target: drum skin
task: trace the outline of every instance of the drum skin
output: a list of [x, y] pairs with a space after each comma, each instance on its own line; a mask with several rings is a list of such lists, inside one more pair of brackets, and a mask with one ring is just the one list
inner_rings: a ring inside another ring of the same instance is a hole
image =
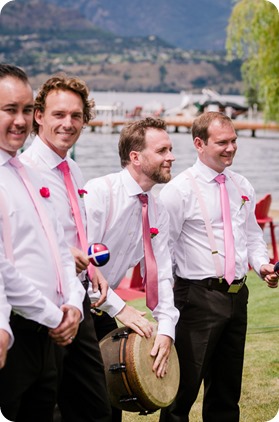
[[157, 378], [155, 374], [152, 370], [154, 359], [149, 355], [153, 346], [156, 334], [156, 327], [155, 323], [152, 337], [148, 339], [139, 335], [126, 327], [119, 328], [114, 330], [101, 340], [100, 347], [104, 363], [107, 385], [111, 403], [113, 406], [122, 410], [133, 412], [139, 412], [143, 414], [151, 413], [172, 403], [177, 393], [180, 374], [177, 354], [174, 345], [171, 350], [169, 358], [168, 373], [162, 378]]

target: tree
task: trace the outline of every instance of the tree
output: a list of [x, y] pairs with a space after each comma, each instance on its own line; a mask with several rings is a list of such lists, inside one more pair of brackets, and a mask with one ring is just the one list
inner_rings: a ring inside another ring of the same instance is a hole
[[228, 58], [232, 59], [236, 57], [243, 60], [242, 73], [245, 89], [245, 95], [251, 105], [257, 101], [263, 111], [265, 120], [273, 120], [279, 122], [279, 18], [279, 14], [275, 6], [267, 0], [234, 0], [236, 4], [233, 9], [227, 30], [226, 48], [228, 53]]

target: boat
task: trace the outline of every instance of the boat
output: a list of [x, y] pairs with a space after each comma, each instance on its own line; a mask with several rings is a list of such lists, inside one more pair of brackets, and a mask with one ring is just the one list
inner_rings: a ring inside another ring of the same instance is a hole
[[206, 111], [217, 111], [222, 112], [229, 116], [230, 118], [235, 119], [240, 116], [244, 117], [248, 117], [249, 107], [243, 104], [228, 100], [226, 97], [221, 95], [217, 92], [209, 88], [204, 88], [201, 95], [193, 95], [192, 93], [188, 93], [182, 92], [182, 97], [180, 105], [176, 107], [165, 110], [162, 117], [180, 117], [186, 120], [190, 120], [196, 117], [202, 113]]

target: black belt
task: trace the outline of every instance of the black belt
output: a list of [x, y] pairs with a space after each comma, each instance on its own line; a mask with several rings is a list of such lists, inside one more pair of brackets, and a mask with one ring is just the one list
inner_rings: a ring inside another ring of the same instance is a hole
[[187, 283], [188, 285], [193, 284], [198, 285], [202, 287], [206, 287], [209, 290], [215, 290], [228, 293], [238, 293], [245, 283], [247, 278], [246, 274], [242, 279], [235, 280], [229, 285], [226, 280], [227, 279], [221, 278], [216, 278], [212, 277], [203, 279], [201, 280], [185, 279], [178, 276], [177, 277], [177, 281], [182, 281], [183, 283]]
[[19, 315], [12, 312], [10, 318], [11, 329], [16, 328], [22, 330], [26, 330], [39, 333], [48, 333], [48, 327], [37, 322], [32, 320], [27, 319]]

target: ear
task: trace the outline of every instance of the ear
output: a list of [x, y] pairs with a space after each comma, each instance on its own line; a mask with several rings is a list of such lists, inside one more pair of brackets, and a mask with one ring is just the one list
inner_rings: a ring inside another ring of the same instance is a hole
[[197, 137], [194, 140], [194, 145], [198, 152], [199, 153], [201, 153], [204, 148], [205, 145], [203, 140], [201, 138]]
[[133, 165], [138, 166], [140, 165], [140, 161], [139, 156], [140, 152], [138, 151], [131, 151], [129, 155], [130, 159], [130, 161]]
[[41, 123], [41, 121], [43, 113], [40, 110], [36, 109], [34, 113], [34, 118], [39, 126]]

